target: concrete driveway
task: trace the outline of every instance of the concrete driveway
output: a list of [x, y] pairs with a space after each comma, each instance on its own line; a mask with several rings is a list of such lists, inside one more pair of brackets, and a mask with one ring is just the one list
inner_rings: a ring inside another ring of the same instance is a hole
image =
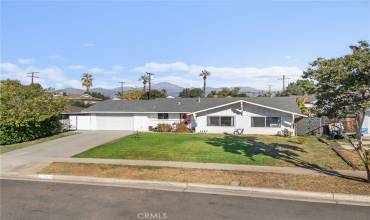
[[17, 150], [6, 153], [0, 156], [1, 175], [12, 173], [33, 173], [37, 169], [51, 162], [57, 158], [65, 158], [70, 157], [81, 152], [116, 139], [134, 133], [131, 131], [83, 131], [78, 134], [65, 137], [41, 143]]

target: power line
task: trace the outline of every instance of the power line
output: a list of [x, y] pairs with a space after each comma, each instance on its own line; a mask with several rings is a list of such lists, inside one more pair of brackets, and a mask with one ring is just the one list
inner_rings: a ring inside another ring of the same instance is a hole
[[32, 78], [31, 79], [31, 85], [35, 84], [34, 83], [34, 78], [39, 78], [39, 77], [35, 75], [39, 73], [40, 72], [31, 72], [26, 74], [28, 74], [28, 77]]
[[287, 78], [284, 74], [283, 77], [278, 79], [278, 80], [282, 80], [283, 82], [283, 90], [281, 91], [285, 92], [285, 82], [287, 79], [291, 79], [289, 78]]

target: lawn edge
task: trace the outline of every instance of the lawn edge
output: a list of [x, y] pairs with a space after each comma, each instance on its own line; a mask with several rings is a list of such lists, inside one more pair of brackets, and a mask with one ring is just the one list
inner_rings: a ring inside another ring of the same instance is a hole
[[340, 204], [366, 206], [370, 206], [370, 196], [350, 194], [299, 191], [291, 190], [286, 190], [266, 188], [248, 187], [217, 185], [210, 184], [188, 183], [160, 181], [145, 180], [123, 179], [82, 176], [71, 176], [61, 175], [39, 174], [35, 174], [31, 175], [1, 175], [0, 179], [24, 180], [33, 181], [37, 181], [59, 183], [82, 184], [105, 186], [121, 187], [143, 189], [158, 190], [182, 192], [222, 195], [239, 196], [276, 199], [300, 201], [325, 203]]

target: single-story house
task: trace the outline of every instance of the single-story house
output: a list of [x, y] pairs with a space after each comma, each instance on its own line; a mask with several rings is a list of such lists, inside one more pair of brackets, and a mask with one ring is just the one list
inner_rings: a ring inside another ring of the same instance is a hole
[[103, 100], [92, 96], [89, 94], [83, 93], [85, 94], [71, 94], [67, 95], [67, 99], [73, 101], [79, 101], [84, 103], [85, 104], [94, 104], [99, 101], [101, 101]]
[[236, 129], [244, 129], [244, 133], [255, 134], [277, 134], [286, 128], [294, 132], [294, 125], [295, 119], [306, 116], [301, 113], [296, 103], [296, 97], [254, 97], [250, 98], [174, 98], [168, 99], [164, 98], [149, 100], [109, 100], [98, 102], [94, 105], [79, 112], [67, 112], [63, 114], [68, 115], [71, 129], [82, 130], [119, 130], [148, 131], [150, 127], [154, 127], [161, 123], [174, 124], [185, 123], [196, 132], [220, 133], [227, 132], [232, 132]]

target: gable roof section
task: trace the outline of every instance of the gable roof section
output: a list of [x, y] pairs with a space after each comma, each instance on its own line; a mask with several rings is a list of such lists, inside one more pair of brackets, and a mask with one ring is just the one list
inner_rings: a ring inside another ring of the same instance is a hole
[[296, 97], [275, 97], [271, 98], [265, 97], [253, 97], [249, 98], [201, 98], [199, 103], [197, 98], [174, 98], [168, 99], [164, 98], [149, 100], [109, 100], [96, 103], [95, 105], [83, 110], [82, 112], [91, 113], [133, 113], [154, 113], [158, 112], [175, 113], [192, 113], [214, 108], [242, 101], [259, 106], [291, 113], [298, 115], [302, 115], [296, 103]]

